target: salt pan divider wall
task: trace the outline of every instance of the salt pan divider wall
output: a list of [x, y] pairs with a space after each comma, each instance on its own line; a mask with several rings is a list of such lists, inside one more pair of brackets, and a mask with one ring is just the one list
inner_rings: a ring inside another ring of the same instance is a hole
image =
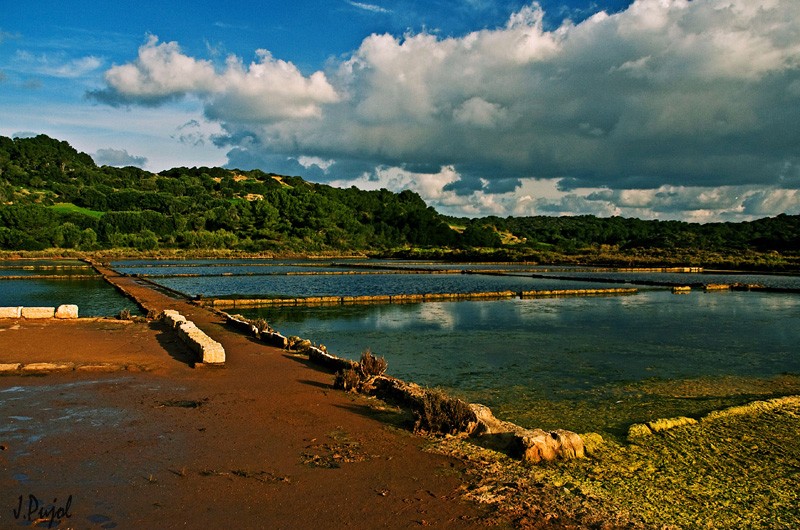
[[226, 359], [226, 355], [223, 346], [218, 342], [212, 339], [195, 325], [193, 322], [189, 321], [177, 311], [173, 310], [164, 310], [161, 315], [177, 333], [180, 338], [192, 351], [196, 353], [203, 364], [218, 365], [224, 365]]

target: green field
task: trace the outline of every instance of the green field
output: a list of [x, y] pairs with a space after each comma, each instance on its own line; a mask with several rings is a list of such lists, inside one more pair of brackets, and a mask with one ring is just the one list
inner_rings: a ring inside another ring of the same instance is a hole
[[97, 211], [82, 207], [76, 205], [71, 203], [57, 203], [49, 207], [59, 213], [78, 213], [99, 219], [104, 215], [104, 212]]

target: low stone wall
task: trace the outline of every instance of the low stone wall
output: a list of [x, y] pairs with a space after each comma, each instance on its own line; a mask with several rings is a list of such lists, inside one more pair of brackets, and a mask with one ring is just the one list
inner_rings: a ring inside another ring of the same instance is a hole
[[583, 289], [516, 291], [500, 291], [457, 293], [437, 293], [360, 296], [332, 296], [287, 298], [243, 299], [212, 299], [204, 300], [201, 302], [214, 308], [248, 308], [264, 306], [326, 305], [369, 303], [401, 303], [447, 301], [522, 298], [577, 296], [617, 295], [629, 295], [638, 293], [637, 288], [610, 288], [606, 289]]
[[22, 306], [15, 306], [13, 307], [0, 307], [0, 318], [12, 318], [16, 319], [21, 318], [21, 314]]
[[140, 372], [145, 372], [153, 370], [154, 365], [127, 363], [108, 363], [104, 362], [94, 363], [90, 362], [86, 363], [74, 362], [35, 362], [33, 363], [0, 363], [0, 376], [9, 375], [25, 375], [64, 372], [115, 372], [119, 371]]
[[192, 322], [188, 320], [178, 312], [173, 310], [164, 310], [161, 315], [177, 333], [180, 339], [196, 354], [203, 364], [220, 365], [224, 365], [226, 359], [226, 355], [223, 346], [218, 342], [212, 339]]
[[238, 315], [231, 315], [224, 312], [220, 312], [226, 319], [227, 323], [236, 328], [240, 331], [249, 334], [255, 338], [269, 345], [281, 348], [287, 348], [289, 344], [288, 338], [270, 328], [260, 329], [248, 320]]
[[[467, 404], [462, 402], [462, 409], [468, 410], [469, 417], [461, 420], [464, 424], [463, 432], [484, 441], [484, 445], [491, 446], [525, 462], [536, 463], [570, 459], [583, 458], [586, 454], [584, 443], [580, 436], [573, 432], [560, 429], [552, 431], [545, 431], [541, 429], [527, 429], [510, 422], [497, 419], [488, 407], [480, 404]], [[387, 376], [378, 376], [374, 382], [371, 394], [377, 397], [401, 402], [415, 408], [419, 407], [432, 394], [434, 399], [443, 399], [436, 395], [437, 391], [424, 388], [418, 385]], [[445, 398], [454, 401], [461, 401], [455, 398]]]
[[65, 304], [57, 307], [28, 307], [22, 306], [0, 307], [0, 318], [27, 319], [78, 319], [78, 305]]

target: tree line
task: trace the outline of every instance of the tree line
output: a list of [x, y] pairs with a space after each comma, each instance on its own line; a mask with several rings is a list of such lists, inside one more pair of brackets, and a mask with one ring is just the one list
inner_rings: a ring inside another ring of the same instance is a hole
[[0, 248], [10, 250], [134, 248], [140, 250], [169, 249], [236, 249], [250, 252], [313, 251], [382, 251], [412, 247], [450, 249], [511, 249], [518, 255], [545, 250], [567, 253], [594, 246], [611, 246], [623, 252], [635, 249], [678, 249], [797, 252], [800, 248], [800, 216], [783, 215], [751, 222], [695, 224], [676, 221], [648, 221], [615, 217], [487, 217], [478, 219], [454, 218], [439, 214], [414, 192], [367, 191], [310, 183], [298, 176], [284, 176], [261, 171], [203, 167], [178, 167], [155, 174], [135, 167], [97, 166], [91, 157], [74, 149], [67, 143], [42, 135], [31, 138], [0, 138]]

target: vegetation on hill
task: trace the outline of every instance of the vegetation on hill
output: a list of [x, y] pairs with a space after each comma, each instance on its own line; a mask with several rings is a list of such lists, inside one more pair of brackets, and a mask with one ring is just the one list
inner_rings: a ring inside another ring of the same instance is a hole
[[647, 221], [617, 217], [599, 218], [591, 216], [458, 219], [440, 215], [413, 192], [367, 191], [310, 183], [297, 176], [283, 176], [256, 170], [246, 171], [204, 167], [176, 168], [155, 174], [133, 167], [118, 168], [96, 165], [90, 156], [75, 150], [67, 143], [42, 135], [32, 138], [0, 138], [0, 250], [41, 250], [51, 248], [90, 250], [124, 248], [146, 251], [160, 249], [231, 249], [249, 252], [394, 251], [413, 248], [432, 255], [476, 256], [474, 249], [484, 249], [482, 256], [503, 259], [539, 259], [551, 255], [624, 257], [629, 261], [638, 255], [706, 256], [715, 253], [794, 255], [800, 250], [800, 216], [782, 215], [752, 222], [696, 224], [674, 221]]

